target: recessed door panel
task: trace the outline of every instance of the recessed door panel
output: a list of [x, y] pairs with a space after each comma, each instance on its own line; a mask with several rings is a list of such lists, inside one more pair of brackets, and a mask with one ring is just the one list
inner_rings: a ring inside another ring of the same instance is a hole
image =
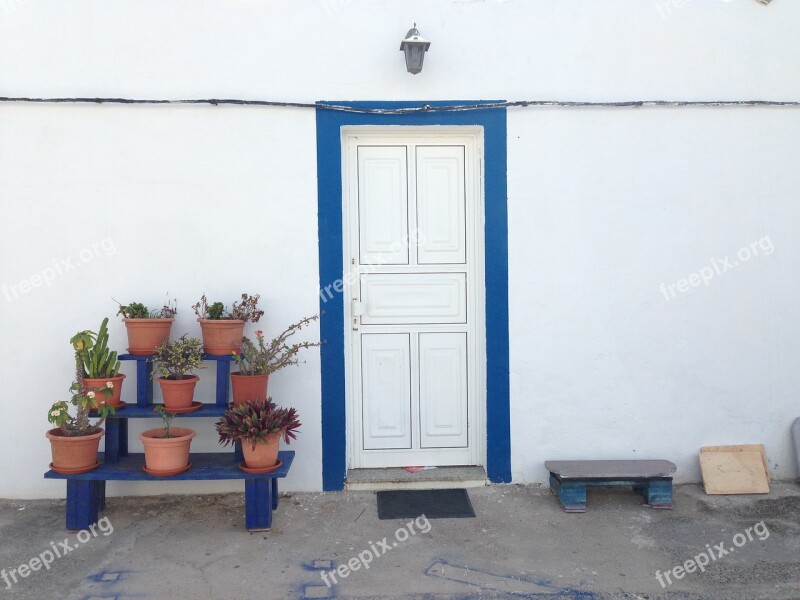
[[408, 334], [365, 334], [362, 338], [361, 348], [363, 381], [362, 389], [363, 397], [363, 429], [364, 449], [404, 449], [411, 448], [411, 391], [410, 340]]
[[419, 264], [464, 264], [466, 260], [466, 224], [464, 150], [464, 146], [417, 146], [416, 151], [416, 203], [418, 232], [417, 236], [418, 260]]
[[408, 232], [408, 199], [406, 146], [358, 146], [358, 184], [359, 254], [361, 264], [409, 264]]
[[466, 323], [466, 273], [437, 273], [415, 274], [405, 273], [403, 274], [367, 274], [362, 276], [361, 301], [365, 311], [361, 318], [361, 324], [387, 324]]
[[419, 333], [419, 391], [421, 448], [443, 448], [466, 447], [468, 442], [468, 409], [467, 333]]

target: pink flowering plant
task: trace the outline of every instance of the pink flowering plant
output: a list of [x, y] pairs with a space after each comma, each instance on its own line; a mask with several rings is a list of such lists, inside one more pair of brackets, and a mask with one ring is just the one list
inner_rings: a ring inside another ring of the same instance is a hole
[[[69, 403], [65, 401], [57, 401], [51, 407], [48, 413], [48, 421], [61, 429], [63, 435], [72, 437], [94, 434], [101, 430], [101, 426], [107, 417], [114, 414], [114, 408], [106, 403], [107, 399], [113, 392], [114, 383], [108, 380], [103, 387], [95, 388], [87, 388], [83, 385], [84, 373], [84, 359], [87, 350], [91, 348], [95, 340], [94, 332], [84, 331], [75, 335], [70, 341], [75, 351], [76, 371], [76, 381], [68, 388], [72, 395], [70, 403], [77, 408], [77, 412], [74, 417], [69, 414]], [[92, 410], [97, 410], [98, 419], [93, 425], [88, 416]]]
[[318, 319], [318, 314], [302, 319], [288, 328], [268, 343], [265, 338], [262, 330], [256, 331], [256, 339], [255, 343], [247, 337], [243, 338], [240, 353], [232, 353], [238, 365], [240, 375], [259, 375], [270, 374], [291, 365], [296, 365], [300, 363], [297, 356], [301, 350], [313, 347], [320, 346], [320, 342], [302, 342], [289, 344], [288, 339], [301, 329]]

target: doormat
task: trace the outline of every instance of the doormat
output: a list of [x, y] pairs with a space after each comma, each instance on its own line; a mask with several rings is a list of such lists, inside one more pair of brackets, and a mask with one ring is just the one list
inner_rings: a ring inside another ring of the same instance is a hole
[[415, 518], [424, 515], [429, 519], [444, 518], [472, 518], [476, 516], [472, 506], [466, 489], [436, 489], [432, 490], [411, 490], [383, 491], [377, 492], [378, 517], [382, 520]]

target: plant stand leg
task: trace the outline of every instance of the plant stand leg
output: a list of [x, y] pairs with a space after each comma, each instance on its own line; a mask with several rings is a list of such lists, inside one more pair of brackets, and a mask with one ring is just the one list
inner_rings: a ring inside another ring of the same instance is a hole
[[217, 407], [225, 407], [228, 403], [230, 371], [230, 361], [224, 360], [217, 360], [216, 395], [215, 400]]
[[[127, 424], [127, 420], [122, 420], [115, 418], [110, 418], [106, 420], [104, 461], [111, 463], [118, 463], [121, 452], [120, 446], [122, 439], [122, 423]], [[127, 442], [127, 435], [125, 439]]]
[[272, 512], [271, 479], [245, 479], [245, 514], [246, 528], [250, 531], [265, 531], [271, 529], [272, 517]]
[[271, 483], [271, 494], [272, 510], [277, 510], [279, 503], [278, 480], [279, 479], [275, 478], [270, 479]]
[[566, 512], [586, 512], [586, 487], [584, 483], [576, 482], [568, 482], [560, 481], [558, 487], [558, 497]]
[[120, 423], [119, 430], [119, 456], [124, 457], [128, 456], [128, 419], [120, 419], [119, 422]]
[[98, 510], [102, 510], [105, 508], [106, 496], [106, 480], [100, 480], [98, 481], [94, 481], [95, 487], [96, 502]]
[[98, 520], [98, 481], [67, 479], [66, 524], [67, 531], [74, 532], [86, 529]]
[[672, 479], [666, 480], [656, 480], [648, 482], [645, 498], [646, 503], [652, 508], [657, 509], [673, 509], [672, 498]]
[[137, 387], [136, 391], [137, 405], [142, 408], [152, 405], [153, 399], [153, 384], [152, 380], [153, 364], [153, 360], [136, 360], [137, 378]]
[[234, 457], [236, 462], [240, 463], [244, 461], [244, 459], [241, 440], [234, 443]]
[[551, 472], [549, 479], [550, 490], [553, 494], [558, 495], [558, 491], [559, 483], [557, 476]]

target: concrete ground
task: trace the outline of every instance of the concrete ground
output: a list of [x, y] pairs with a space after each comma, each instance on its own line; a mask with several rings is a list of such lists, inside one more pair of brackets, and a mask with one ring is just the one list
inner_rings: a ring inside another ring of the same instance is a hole
[[[674, 511], [656, 511], [640, 505], [640, 497], [625, 489], [590, 489], [586, 514], [566, 514], [545, 487], [504, 485], [468, 490], [478, 518], [418, 520], [407, 529], [408, 520], [378, 521], [374, 491], [284, 495], [270, 531], [249, 534], [243, 527], [243, 494], [110, 498], [95, 534], [71, 535], [64, 530], [64, 501], [0, 501], [0, 569], [8, 571], [65, 542], [78, 548], [53, 561], [49, 570], [39, 569], [9, 586], [0, 578], [0, 599], [112, 598], [293, 599], [336, 597], [341, 599], [380, 598], [457, 599], [476, 598], [625, 599], [757, 599], [784, 600], [800, 598], [800, 487], [793, 483], [777, 483], [768, 496], [706, 496], [698, 485], [676, 486]], [[709, 565], [676, 579], [673, 568], [703, 553]], [[359, 567], [327, 587], [320, 574], [351, 562]], [[717, 558], [719, 544], [730, 553]], [[671, 571], [669, 586], [662, 573]], [[655, 577], [660, 571], [665, 588]]]

